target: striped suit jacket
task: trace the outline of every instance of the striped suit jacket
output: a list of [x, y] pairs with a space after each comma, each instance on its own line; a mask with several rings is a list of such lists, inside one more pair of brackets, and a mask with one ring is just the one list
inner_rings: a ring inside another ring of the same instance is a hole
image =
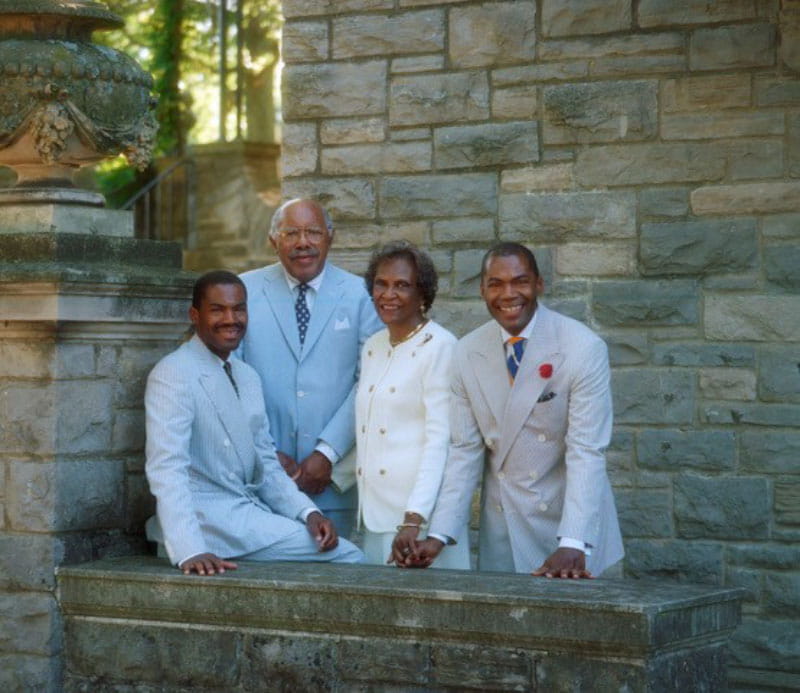
[[[607, 349], [603, 341], [585, 325], [538, 304], [537, 323], [512, 387], [509, 380], [500, 328], [495, 321], [488, 322], [460, 340], [454, 352], [454, 375], [451, 397], [451, 446], [443, 483], [429, 532], [453, 537], [468, 517], [472, 493], [483, 476], [481, 523], [481, 546], [495, 533], [500, 522], [507, 531], [516, 572], [529, 572], [537, 568], [557, 547], [561, 535], [585, 542], [592, 548], [586, 567], [595, 575], [622, 558], [623, 550], [612, 490], [607, 476], [604, 451], [611, 437], [612, 413]], [[480, 560], [480, 569], [491, 570], [495, 567]]]
[[253, 369], [237, 359], [230, 360], [240, 395], [239, 399], [218, 358], [195, 336], [161, 360], [149, 374], [145, 397], [146, 419], [146, 474], [157, 505], [157, 523], [148, 523], [148, 537], [163, 543], [172, 562], [177, 563], [199, 553], [210, 552], [222, 557], [237, 557], [263, 548], [283, 537], [271, 528], [270, 517], [275, 513], [294, 519], [304, 510], [315, 506], [307, 496], [298, 490], [277, 461], [264, 406], [260, 379]]

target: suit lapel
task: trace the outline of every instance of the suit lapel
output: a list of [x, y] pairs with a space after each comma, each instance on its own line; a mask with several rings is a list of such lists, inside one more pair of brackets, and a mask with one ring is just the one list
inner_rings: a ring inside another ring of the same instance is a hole
[[537, 308], [537, 319], [532, 336], [527, 345], [521, 364], [506, 402], [506, 407], [502, 417], [500, 441], [497, 458], [501, 466], [510, 449], [530, 415], [550, 378], [542, 375], [541, 367], [549, 363], [555, 373], [563, 360], [550, 312], [541, 305]]
[[286, 342], [292, 351], [296, 360], [300, 360], [301, 349], [294, 306], [295, 299], [289, 288], [280, 263], [275, 263], [275, 270], [264, 277], [263, 292], [277, 322]]
[[479, 387], [499, 428], [501, 427], [506, 405], [511, 387], [509, 380], [502, 341], [500, 335], [499, 328], [487, 330], [486, 338], [468, 352], [468, 358]]
[[319, 290], [316, 295], [302, 351], [301, 359], [310, 352], [340, 301], [341, 295], [341, 279], [330, 264], [328, 264]]
[[234, 389], [222, 367], [196, 336], [193, 339], [193, 347], [199, 358], [200, 365], [198, 377], [201, 386], [208, 396], [213, 405], [217, 415], [245, 470], [249, 468], [248, 459], [252, 459], [254, 452], [252, 437], [243, 409]]

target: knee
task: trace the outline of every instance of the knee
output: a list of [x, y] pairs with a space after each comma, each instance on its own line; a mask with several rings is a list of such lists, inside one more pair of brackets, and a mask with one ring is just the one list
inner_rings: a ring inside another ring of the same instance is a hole
[[362, 551], [348, 540], [344, 539], [340, 539], [336, 550], [338, 555], [333, 559], [337, 562], [348, 563], [365, 563], [365, 557]]

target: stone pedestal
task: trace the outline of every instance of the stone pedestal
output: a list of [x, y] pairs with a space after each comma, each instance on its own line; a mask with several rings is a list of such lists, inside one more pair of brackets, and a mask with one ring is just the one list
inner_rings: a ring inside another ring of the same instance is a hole
[[739, 622], [741, 591], [688, 584], [623, 580], [551, 581], [524, 576], [448, 571], [406, 571], [370, 566], [241, 563], [237, 571], [210, 578], [184, 576], [159, 558], [129, 557], [58, 569], [59, 596], [67, 631], [65, 690], [74, 691], [158, 690], [163, 691], [375, 691], [563, 691], [712, 692], [726, 690], [725, 642]]
[[188, 323], [186, 313], [192, 279], [181, 271], [181, 251], [177, 245], [134, 240], [130, 214], [50, 200], [40, 202], [35, 195], [0, 206], [0, 619], [3, 625], [0, 641], [0, 690], [61, 690], [62, 625], [55, 598], [54, 568], [63, 563], [143, 551], [142, 523], [152, 507], [143, 471], [144, 418], [142, 398], [145, 376], [156, 360], [175, 346]]

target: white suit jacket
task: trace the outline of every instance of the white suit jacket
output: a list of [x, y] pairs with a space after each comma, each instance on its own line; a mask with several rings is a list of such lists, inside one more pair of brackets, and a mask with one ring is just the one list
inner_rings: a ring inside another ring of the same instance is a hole
[[430, 519], [443, 476], [449, 441], [449, 405], [451, 355], [456, 338], [432, 320], [413, 338], [391, 348], [387, 329], [378, 332], [367, 341], [362, 352], [361, 373], [356, 400], [357, 476], [360, 513], [366, 527], [373, 532], [395, 532], [406, 510], [419, 513], [426, 521]]
[[[534, 571], [558, 546], [558, 538], [563, 536], [586, 542], [591, 548], [586, 567], [595, 575], [622, 558], [623, 550], [612, 491], [606, 472], [605, 453], [613, 428], [607, 347], [587, 326], [538, 304], [536, 323], [514, 383], [510, 385], [500, 327], [493, 320], [465, 336], [455, 347], [451, 405], [451, 447], [443, 483], [429, 532], [453, 537], [468, 517], [472, 493], [483, 474], [481, 537], [494, 533], [492, 523], [505, 523], [517, 573]], [[482, 570], [493, 570], [481, 560]]]
[[[300, 345], [294, 306], [295, 296], [290, 291], [280, 262], [245, 273], [241, 277], [247, 287], [249, 322], [247, 333], [236, 354], [257, 371], [261, 379], [268, 418], [277, 449], [299, 461], [311, 453], [321, 438], [343, 458], [354, 446], [354, 405], [360, 350], [366, 339], [381, 327], [363, 280], [328, 263], [313, 307], [304, 345]], [[322, 510], [356, 508], [356, 489], [341, 495], [330, 488], [313, 498]]]
[[260, 380], [254, 370], [236, 359], [230, 360], [240, 395], [238, 399], [218, 357], [213, 355], [198, 337], [194, 337], [161, 360], [149, 374], [145, 396], [146, 420], [146, 474], [157, 503], [157, 525], [150, 524], [148, 534], [152, 540], [163, 542], [171, 561], [177, 563], [199, 553], [210, 552], [223, 557], [237, 557], [263, 548], [283, 537], [271, 530], [270, 517], [275, 513], [294, 519], [304, 510], [315, 506], [307, 496], [298, 490], [277, 461], [264, 408]]

